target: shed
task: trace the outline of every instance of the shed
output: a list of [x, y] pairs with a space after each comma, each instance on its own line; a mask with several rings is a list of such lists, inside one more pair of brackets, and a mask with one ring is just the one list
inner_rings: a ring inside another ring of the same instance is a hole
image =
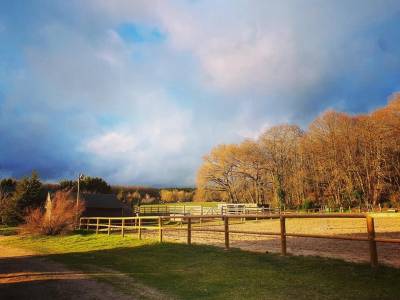
[[81, 193], [80, 196], [80, 200], [85, 202], [85, 210], [82, 215], [86, 217], [115, 217], [132, 216], [132, 210], [125, 204], [121, 202], [117, 199], [116, 195], [112, 194], [91, 194]]

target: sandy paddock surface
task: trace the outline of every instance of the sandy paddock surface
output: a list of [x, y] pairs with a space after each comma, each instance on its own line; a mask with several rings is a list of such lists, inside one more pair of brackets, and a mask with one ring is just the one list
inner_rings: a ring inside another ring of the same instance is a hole
[[[369, 262], [369, 246], [367, 241], [352, 241], [312, 238], [288, 237], [287, 240], [287, 252], [294, 255], [309, 255], [342, 259], [347, 261], [360, 262]], [[366, 219], [286, 219], [286, 229], [287, 233], [296, 233], [319, 234], [341, 236], [367, 237]], [[246, 235], [242, 234], [230, 234], [230, 246], [250, 251], [261, 252], [270, 252], [279, 253], [281, 249], [279, 236]], [[280, 232], [280, 225], [279, 220], [264, 220], [240, 222], [239, 220], [232, 220], [230, 226], [230, 230], [263, 231], [268, 232]], [[395, 217], [375, 217], [375, 229], [377, 237], [400, 238], [400, 217]], [[379, 263], [400, 268], [400, 244], [378, 243], [378, 251]], [[224, 233], [208, 232], [192, 232], [192, 242], [194, 243], [214, 245], [224, 247]], [[186, 242], [186, 230], [180, 231], [165, 231], [164, 236], [165, 240], [182, 242]], [[223, 229], [222, 221], [216, 221], [212, 223], [194, 224], [192, 228], [208, 228]], [[182, 225], [183, 230], [186, 225]]]

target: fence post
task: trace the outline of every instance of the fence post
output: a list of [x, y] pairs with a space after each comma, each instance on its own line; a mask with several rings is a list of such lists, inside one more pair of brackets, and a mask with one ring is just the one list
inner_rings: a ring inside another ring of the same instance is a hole
[[87, 219], [86, 230], [89, 230], [89, 227], [90, 219]]
[[162, 219], [160, 216], [158, 219], [159, 235], [159, 242], [161, 243], [163, 238], [162, 225], [163, 221], [162, 223]]
[[287, 252], [286, 241], [286, 233], [285, 218], [282, 214], [280, 217], [280, 222], [281, 246], [281, 255], [286, 256]]
[[138, 217], [138, 238], [140, 241], [141, 237], [141, 219], [142, 218]]
[[369, 243], [370, 253], [370, 262], [372, 267], [374, 268], [378, 266], [378, 259], [377, 248], [375, 238], [374, 218], [369, 215], [368, 214], [366, 219], [367, 221], [367, 227]]
[[82, 222], [82, 218], [80, 218], [79, 221], [79, 231], [81, 228]]
[[225, 241], [225, 249], [229, 249], [229, 218], [228, 216], [224, 216], [224, 225]]
[[110, 235], [111, 227], [111, 220], [109, 217], [108, 224], [108, 235]]
[[187, 229], [187, 242], [190, 246], [191, 244], [191, 217], [188, 218]]
[[98, 234], [99, 228], [99, 218], [97, 218], [96, 221], [96, 234]]
[[126, 219], [122, 219], [122, 225], [121, 232], [123, 238], [125, 234], [124, 230], [125, 220]]

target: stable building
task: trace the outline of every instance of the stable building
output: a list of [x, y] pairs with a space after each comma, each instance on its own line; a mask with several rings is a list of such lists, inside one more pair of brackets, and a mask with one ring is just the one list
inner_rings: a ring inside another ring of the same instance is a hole
[[84, 201], [85, 205], [85, 209], [81, 216], [86, 217], [127, 217], [132, 216], [132, 211], [129, 206], [119, 201], [115, 194], [97, 194], [81, 193], [79, 197], [81, 201]]

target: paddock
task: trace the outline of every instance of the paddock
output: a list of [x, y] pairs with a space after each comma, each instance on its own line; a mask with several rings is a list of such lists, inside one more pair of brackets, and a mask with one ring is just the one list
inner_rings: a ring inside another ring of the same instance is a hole
[[284, 255], [309, 255], [342, 259], [348, 261], [364, 263], [369, 261], [372, 267], [376, 267], [378, 263], [400, 268], [400, 214], [293, 214], [283, 215], [271, 214], [269, 215], [257, 215], [223, 216], [219, 215], [209, 216], [188, 216], [177, 218], [170, 216], [153, 216], [126, 218], [81, 218], [80, 229], [94, 230], [98, 233], [105, 232], [109, 234], [117, 233], [127, 237], [133, 236], [139, 238], [157, 238], [161, 241], [168, 241], [214, 245], [227, 248], [238, 248], [250, 251], [280, 253]]

